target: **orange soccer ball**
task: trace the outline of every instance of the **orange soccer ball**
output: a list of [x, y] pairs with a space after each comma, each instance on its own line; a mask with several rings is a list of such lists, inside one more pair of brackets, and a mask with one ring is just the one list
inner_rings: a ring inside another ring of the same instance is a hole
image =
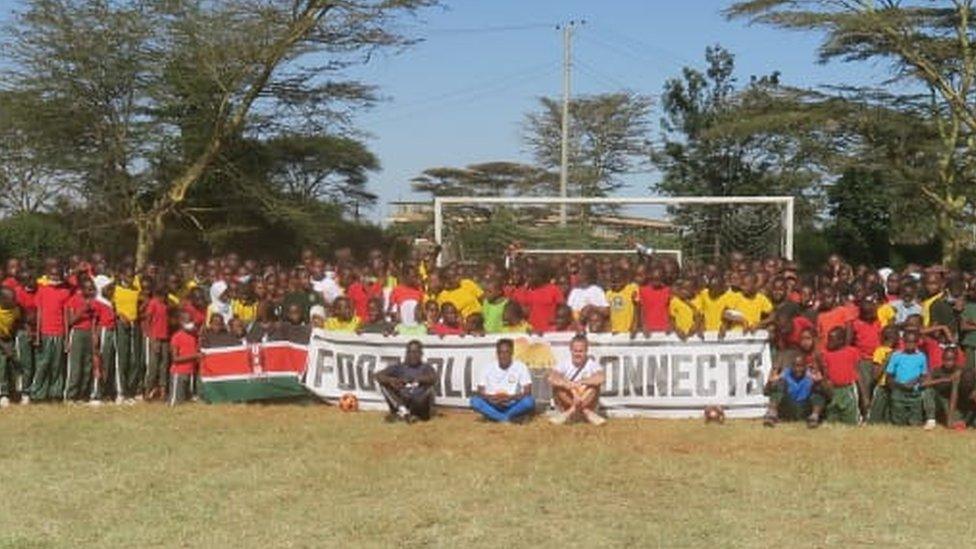
[[705, 406], [704, 413], [705, 423], [717, 423], [722, 424], [725, 420], [725, 414], [724, 410], [721, 406], [713, 405]]
[[341, 396], [338, 403], [339, 409], [345, 412], [351, 412], [358, 411], [359, 406], [358, 402], [358, 398], [354, 395], [350, 393], [346, 393]]

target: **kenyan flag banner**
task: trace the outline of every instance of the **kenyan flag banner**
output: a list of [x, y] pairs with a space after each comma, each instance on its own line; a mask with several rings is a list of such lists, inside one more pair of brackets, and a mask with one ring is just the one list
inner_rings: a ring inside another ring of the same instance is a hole
[[285, 341], [203, 349], [200, 369], [203, 399], [210, 403], [258, 401], [299, 397], [309, 395], [302, 383], [309, 347]]

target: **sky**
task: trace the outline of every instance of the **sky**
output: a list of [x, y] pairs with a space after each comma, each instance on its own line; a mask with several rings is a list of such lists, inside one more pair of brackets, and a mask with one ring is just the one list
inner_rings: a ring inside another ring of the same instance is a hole
[[[444, 4], [401, 22], [402, 29], [422, 42], [404, 51], [374, 55], [367, 64], [351, 68], [347, 74], [377, 86], [385, 101], [357, 117], [357, 125], [367, 136], [368, 145], [380, 159], [383, 170], [371, 177], [369, 189], [380, 196], [380, 204], [366, 215], [376, 222], [385, 217], [389, 200], [423, 198], [411, 192], [409, 181], [431, 166], [461, 166], [495, 160], [531, 161], [521, 136], [524, 115], [535, 108], [540, 96], [562, 96], [562, 33], [556, 26], [569, 20], [586, 21], [576, 29], [573, 47], [573, 94], [591, 94], [624, 89], [652, 96], [660, 93], [666, 80], [679, 74], [683, 66], [703, 67], [704, 51], [707, 45], [720, 44], [736, 54], [739, 81], [747, 81], [750, 76], [780, 71], [784, 84], [808, 86], [881, 81], [883, 69], [862, 64], [816, 64], [816, 34], [789, 33], [740, 21], [727, 21], [720, 13], [731, 0], [444, 0]], [[656, 173], [633, 175], [618, 196], [647, 196]], [[0, 0], [1, 19], [20, 3], [15, 0]]]
[[[720, 13], [729, 0], [491, 0], [455, 0], [425, 13], [408, 27], [424, 42], [402, 53], [379, 56], [354, 73], [377, 86], [390, 99], [359, 118], [360, 127], [370, 135], [369, 145], [379, 157], [384, 169], [371, 179], [371, 190], [379, 194], [382, 204], [371, 215], [381, 220], [389, 200], [420, 198], [411, 192], [409, 181], [430, 166], [462, 166], [492, 160], [531, 161], [521, 138], [524, 114], [534, 109], [540, 96], [562, 96], [562, 34], [556, 25], [568, 20], [585, 20], [573, 35], [573, 94], [590, 94], [624, 89], [653, 96], [660, 93], [666, 80], [679, 74], [683, 66], [704, 67], [704, 49], [718, 43], [735, 53], [739, 80], [779, 70], [785, 84], [811, 86], [880, 80], [884, 72], [875, 66], [838, 64], [822, 65], [816, 62], [817, 35], [787, 32], [725, 19]], [[655, 173], [632, 176], [619, 196], [648, 195]]]

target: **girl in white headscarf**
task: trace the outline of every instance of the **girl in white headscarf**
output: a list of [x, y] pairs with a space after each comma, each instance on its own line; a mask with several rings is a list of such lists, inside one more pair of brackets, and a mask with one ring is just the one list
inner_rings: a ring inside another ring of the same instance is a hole
[[224, 318], [225, 323], [229, 322], [233, 316], [230, 302], [226, 297], [228, 286], [225, 281], [219, 280], [213, 283], [210, 288], [210, 303], [207, 309], [206, 322], [208, 326], [212, 315], [217, 314]]

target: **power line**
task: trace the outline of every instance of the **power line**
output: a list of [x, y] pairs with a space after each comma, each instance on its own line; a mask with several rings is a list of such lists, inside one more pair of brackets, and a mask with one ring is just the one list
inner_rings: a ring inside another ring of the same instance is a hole
[[513, 32], [530, 30], [549, 29], [553, 28], [557, 25], [550, 23], [530, 23], [518, 25], [508, 25], [477, 27], [457, 28], [433, 28], [425, 29], [427, 33], [436, 34], [477, 34], [496, 33]]
[[697, 63], [669, 49], [640, 40], [624, 33], [606, 26], [597, 24], [596, 31], [613, 41], [629, 47], [636, 52], [654, 51], [663, 56], [671, 59], [677, 64], [681, 66], [691, 66]]
[[[498, 81], [493, 84], [474, 89], [461, 94], [455, 94], [452, 98], [440, 100], [435, 104], [379, 119], [373, 123], [386, 123], [410, 118], [440, 109], [447, 104], [452, 104], [460, 101], [471, 102], [490, 95], [495, 95], [499, 92], [511, 89], [515, 86], [534, 81], [551, 75], [555, 70], [555, 66], [551, 65], [548, 70], [537, 71], [518, 78]], [[424, 101], [425, 104], [431, 101]]]
[[656, 56], [646, 52], [640, 52], [634, 48], [618, 42], [613, 42], [598, 38], [594, 36], [589, 36], [585, 38], [591, 43], [634, 61], [651, 64], [662, 68], [669, 71], [683, 68], [687, 66], [672, 57], [669, 61], [667, 56]]
[[621, 89], [632, 89], [633, 87], [626, 84], [614, 77], [602, 72], [590, 64], [577, 57], [576, 60], [583, 72], [605, 84], [609, 83], [613, 87]]
[[409, 109], [434, 103], [451, 100], [457, 96], [465, 96], [469, 94], [479, 92], [489, 87], [494, 87], [507, 82], [520, 80], [525, 77], [544, 73], [556, 67], [554, 60], [524, 68], [520, 70], [498, 76], [478, 83], [410, 102], [394, 104], [394, 110]]

